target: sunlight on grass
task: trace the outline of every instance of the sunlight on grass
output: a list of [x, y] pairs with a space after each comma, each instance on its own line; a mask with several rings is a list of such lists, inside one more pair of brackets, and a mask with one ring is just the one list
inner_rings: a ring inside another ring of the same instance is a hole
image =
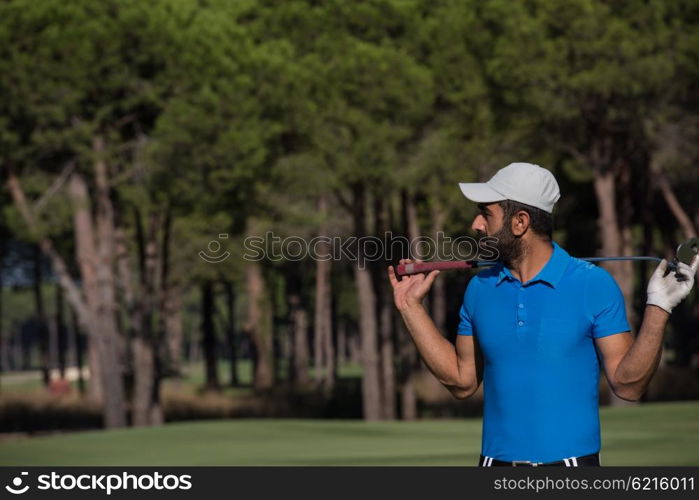
[[[170, 424], [159, 428], [128, 429], [106, 432], [84, 432], [6, 442], [0, 448], [0, 465], [336, 465], [474, 465], [480, 450], [481, 419], [447, 420], [432, 420], [413, 422], [375, 422], [320, 420], [248, 420], [247, 419]], [[601, 411], [603, 430], [602, 460], [604, 465], [699, 465], [699, 402], [649, 404], [622, 408], [606, 408]]]

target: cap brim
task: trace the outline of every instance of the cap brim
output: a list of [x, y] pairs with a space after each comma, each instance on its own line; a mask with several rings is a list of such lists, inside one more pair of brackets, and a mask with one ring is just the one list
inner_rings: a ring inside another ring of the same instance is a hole
[[507, 198], [493, 189], [485, 183], [459, 183], [460, 188], [465, 197], [474, 202], [479, 203], [489, 203], [502, 201]]

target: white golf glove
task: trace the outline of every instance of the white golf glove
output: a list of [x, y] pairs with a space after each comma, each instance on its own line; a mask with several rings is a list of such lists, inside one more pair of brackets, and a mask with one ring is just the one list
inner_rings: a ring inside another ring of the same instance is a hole
[[667, 268], [667, 262], [664, 258], [656, 269], [651, 277], [647, 287], [647, 305], [655, 305], [670, 313], [674, 307], [678, 305], [690, 292], [693, 286], [697, 269], [699, 266], [699, 258], [695, 258], [690, 266], [681, 262], [678, 265], [678, 271], [687, 278], [681, 282], [676, 276], [674, 272], [670, 272], [667, 276], [664, 276]]

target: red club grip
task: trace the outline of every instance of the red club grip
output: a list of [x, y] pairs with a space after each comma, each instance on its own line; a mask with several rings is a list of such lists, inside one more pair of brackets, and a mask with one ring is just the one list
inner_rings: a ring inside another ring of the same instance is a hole
[[407, 264], [401, 264], [396, 267], [396, 273], [400, 276], [430, 272], [434, 270], [449, 270], [456, 269], [460, 270], [469, 269], [475, 267], [473, 261], [445, 261], [443, 262], [422, 262]]

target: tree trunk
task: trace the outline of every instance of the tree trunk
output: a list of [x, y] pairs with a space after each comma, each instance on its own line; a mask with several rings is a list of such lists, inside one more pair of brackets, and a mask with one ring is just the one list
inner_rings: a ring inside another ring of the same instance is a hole
[[175, 377], [179, 381], [182, 374], [183, 341], [182, 318], [181, 310], [182, 306], [182, 290], [181, 280], [177, 278], [177, 273], [171, 273], [171, 266], [170, 249], [173, 221], [172, 210], [169, 205], [165, 211], [160, 249], [161, 251], [159, 275], [160, 289], [160, 297], [158, 301], [159, 315], [158, 332], [157, 359], [162, 361], [163, 366], [162, 371], [164, 376]]
[[131, 342], [133, 373], [132, 421], [134, 426], [158, 425], [162, 423], [162, 411], [160, 403], [160, 376], [158, 368], [158, 358], [156, 334], [154, 330], [154, 319], [155, 309], [158, 302], [156, 297], [158, 265], [158, 250], [157, 239], [160, 217], [156, 211], [150, 211], [148, 218], [148, 230], [144, 233], [140, 214], [137, 209], [134, 213], [137, 239], [139, 278], [138, 295], [132, 289], [132, 272], [128, 262], [128, 258], [123, 231], [118, 230], [116, 238], [117, 244], [119, 269], [126, 302], [131, 313]]
[[[161, 210], [152, 210], [149, 215], [148, 237], [146, 246], [145, 263], [146, 274], [143, 283], [144, 294], [141, 299], [146, 301], [146, 329], [145, 329], [147, 345], [150, 351], [150, 359], [152, 368], [149, 367], [144, 377], [149, 376], [150, 384], [150, 395], [143, 394], [143, 400], [148, 402], [148, 407], [147, 419], [148, 425], [161, 425], [164, 421], [164, 415], [161, 400], [161, 388], [162, 368], [160, 347], [165, 335], [161, 335], [163, 322], [159, 322], [160, 327], [156, 327], [154, 315], [155, 316], [158, 309], [162, 310], [164, 279], [166, 268], [162, 265], [158, 242], [158, 233], [163, 221]], [[166, 221], [165, 226], [166, 239], [169, 230]], [[166, 242], [163, 246], [167, 247]]]
[[335, 331], [337, 323], [337, 298], [333, 292], [335, 291], [332, 287], [332, 280], [330, 280], [330, 293], [327, 300], [330, 304], [330, 313], [326, 319], [328, 323], [327, 328], [328, 333], [325, 338], [325, 351], [328, 362], [327, 365], [327, 376], [324, 389], [327, 396], [331, 395], [335, 387], [337, 380], [338, 363], [337, 358], [337, 332]]
[[[670, 183], [665, 174], [661, 165], [656, 160], [652, 166], [652, 170], [655, 175], [657, 187], [660, 191], [665, 202], [675, 218], [678, 224], [682, 229], [683, 236], [687, 239], [697, 237], [697, 232], [696, 227], [699, 226], [699, 214], [697, 214], [697, 226], [693, 223], [691, 218], [687, 212], [679, 202]], [[678, 332], [681, 339], [687, 345], [684, 349], [678, 348], [679, 355], [675, 362], [678, 363], [684, 360], [686, 365], [691, 365], [691, 359], [692, 353], [690, 349], [692, 327], [689, 325], [696, 324], [699, 319], [699, 294], [694, 293], [695, 301], [691, 310], [686, 320], [688, 328], [680, 328]]]
[[[447, 303], [446, 280], [444, 278], [435, 280], [432, 286], [431, 295], [432, 317], [435, 324], [442, 335], [446, 335]], [[446, 215], [440, 201], [437, 196], [433, 196], [430, 203], [432, 224], [432, 233], [439, 252], [440, 250], [440, 236], [442, 232], [443, 234]], [[438, 260], [444, 260], [444, 255], [436, 254]]]
[[401, 396], [401, 418], [407, 421], [416, 420], [418, 416], [417, 405], [417, 395], [415, 387], [416, 371], [415, 367], [418, 362], [414, 347], [411, 341], [407, 339], [409, 333], [402, 327], [400, 332], [405, 340], [401, 350], [402, 365], [404, 371], [400, 390]]
[[155, 372], [153, 351], [151, 343], [145, 337], [144, 332], [137, 332], [140, 334], [133, 337], [131, 341], [132, 345], [132, 356], [134, 368], [133, 404], [132, 407], [132, 420], [133, 426], [138, 427], [146, 426], [150, 425], [151, 394], [153, 393], [154, 372]]
[[105, 422], [108, 428], [123, 427], [126, 423], [126, 409], [122, 365], [124, 353], [120, 349], [120, 332], [118, 331], [116, 315], [118, 310], [115, 291], [114, 273], [113, 269], [115, 260], [114, 212], [110, 196], [110, 186], [106, 162], [103, 157], [105, 146], [102, 137], [96, 137], [93, 141], [93, 150], [97, 156], [94, 166], [96, 193], [96, 213], [97, 243], [96, 289], [99, 295], [99, 305], [96, 309], [97, 331], [101, 331], [100, 346], [102, 350], [101, 363], [104, 388]]
[[181, 285], [168, 284], [164, 290], [164, 296], [162, 302], [162, 308], [160, 313], [164, 322], [164, 335], [166, 343], [167, 355], [167, 373], [172, 376], [179, 378], [182, 374], [183, 348], [184, 336], [182, 318], [182, 295], [183, 291]]
[[[327, 294], [327, 279], [329, 275], [329, 263], [322, 259], [316, 257], [315, 262], [316, 272], [315, 297], [314, 336], [313, 334], [314, 345], [314, 377], [317, 385], [321, 384], [325, 375], [325, 351], [324, 346], [325, 324], [323, 320], [323, 310]], [[318, 202], [318, 210], [324, 209], [324, 200], [322, 197]], [[322, 253], [327, 252], [327, 245], [322, 244]], [[319, 233], [323, 232], [322, 224]], [[324, 212], [320, 212], [325, 216]]]
[[[627, 160], [622, 160], [618, 162], [619, 180], [618, 184], [619, 200], [619, 225], [621, 233], [621, 242], [620, 255], [633, 255], [637, 253], [633, 243], [632, 227], [633, 219], [633, 209], [631, 197], [632, 186], [631, 185], [631, 168]], [[633, 331], [637, 331], [640, 323], [636, 310], [634, 299], [634, 263], [630, 261], [622, 261], [620, 268], [621, 272], [617, 280], [624, 295], [628, 318]]]
[[[630, 234], [625, 232], [629, 224], [620, 222], [617, 210], [616, 181], [614, 169], [595, 166], [593, 170], [593, 184], [596, 196], [599, 214], [598, 223], [602, 246], [600, 253], [604, 256], [624, 255], [624, 251], [629, 250], [631, 245]], [[623, 292], [626, 304], [627, 315], [630, 320], [634, 317], [633, 304], [633, 270], [630, 262], [622, 261], [603, 262], [604, 267], [614, 276]], [[628, 204], [628, 200], [622, 199], [622, 205]], [[628, 219], [628, 214], [622, 214], [624, 219]], [[622, 210], [628, 211], [628, 207], [622, 207]]]
[[284, 287], [285, 277], [275, 274], [270, 276], [267, 281], [269, 289], [271, 323], [272, 339], [272, 363], [274, 376], [273, 381], [274, 385], [284, 380], [288, 374], [284, 372], [283, 368], [284, 360], [289, 360], [291, 355], [291, 348], [289, 326], [286, 322], [287, 318], [280, 316], [279, 312], [286, 306], [281, 303], [286, 300], [278, 291], [280, 286]]
[[[357, 253], [358, 260], [355, 266], [355, 277], [357, 289], [359, 313], [359, 327], [361, 347], [361, 360], [363, 368], [362, 383], [363, 416], [365, 420], [373, 421], [382, 419], [381, 381], [380, 360], [378, 353], [378, 327], [376, 313], [376, 299], [371, 271], [366, 267], [371, 263], [365, 261], [360, 244]], [[355, 209], [354, 218], [354, 234], [361, 238], [367, 234], [365, 217], [366, 205], [366, 196], [363, 186], [356, 186], [354, 192], [354, 205]]]
[[[650, 171], [645, 172], [646, 177], [642, 183], [640, 197], [641, 201], [640, 214], [640, 219], [643, 229], [643, 233], [640, 251], [640, 255], [652, 255], [655, 251], [653, 243], [656, 224], [654, 214], [655, 210], [654, 203], [654, 187], [650, 178]], [[640, 278], [641, 276], [641, 286], [636, 287], [636, 304], [644, 304], [646, 299], [646, 289], [645, 284], [653, 263], [646, 261], [637, 262]]]
[[[614, 169], [600, 167], [597, 162], [593, 170], [593, 184], [596, 196], [599, 214], [598, 225], [601, 237], [602, 248], [600, 252], [602, 256], [608, 256], [623, 255], [623, 252], [628, 250], [630, 243], [628, 234], [623, 234], [617, 217], [616, 188]], [[624, 297], [627, 316], [631, 322], [635, 314], [633, 308], [633, 274], [628, 262], [619, 262], [613, 261], [602, 263], [616, 280], [620, 287]], [[630, 403], [619, 398], [610, 390], [610, 405], [615, 406], [623, 406]]]
[[338, 349], [337, 359], [338, 365], [347, 363], [349, 359], [348, 352], [348, 342], [347, 333], [346, 322], [340, 319], [337, 323], [337, 351]]
[[653, 170], [656, 178], [656, 184], [670, 210], [681, 228], [685, 238], [689, 239], [697, 236], [697, 231], [689, 216], [677, 199], [666, 175], [660, 167], [656, 166]]
[[[390, 286], [384, 272], [389, 261], [382, 260], [380, 265], [373, 266], [375, 277], [376, 292], [378, 301], [379, 333], [379, 342], [382, 389], [382, 415], [385, 420], [396, 420], [396, 382], [394, 360], [393, 321], [393, 312], [394, 308]], [[384, 249], [391, 245], [386, 236], [390, 228], [387, 210], [381, 198], [377, 197], [375, 201], [375, 224], [376, 230], [384, 239]]]
[[[417, 397], [415, 391], [415, 382], [416, 372], [419, 367], [417, 350], [404, 325], [400, 321], [399, 336], [400, 340], [401, 364], [400, 390], [401, 394], [401, 416], [403, 420], [413, 420], [417, 418]], [[417, 210], [413, 196], [404, 190], [401, 197], [402, 201], [404, 230], [411, 245], [410, 257], [414, 257], [416, 244], [420, 236], [417, 215]]]
[[39, 340], [40, 362], [43, 383], [45, 387], [48, 387], [50, 380], [50, 363], [49, 354], [50, 334], [49, 327], [45, 311], [42, 291], [43, 275], [42, 269], [41, 254], [38, 246], [34, 246], [32, 251], [33, 263], [33, 290], [35, 306], [35, 313], [39, 330]]
[[7, 349], [6, 337], [3, 326], [4, 312], [3, 305], [4, 307], [4, 266], [5, 244], [5, 238], [3, 234], [0, 234], [0, 374], [8, 370]]
[[[326, 395], [330, 395], [333, 391], [337, 378], [337, 365], [335, 339], [333, 332], [333, 320], [334, 316], [333, 311], [333, 296], [331, 290], [327, 297], [328, 309], [325, 319], [326, 324], [325, 327], [324, 347], [326, 363], [326, 375], [323, 386]], [[328, 278], [328, 286], [331, 287], [330, 280]]]
[[96, 312], [100, 305], [97, 287], [96, 267], [98, 263], [96, 254], [94, 228], [85, 181], [80, 174], [74, 173], [69, 180], [69, 191], [74, 208], [73, 221], [75, 236], [75, 243], [76, 261], [80, 270], [83, 292], [86, 303], [86, 313], [82, 316], [78, 308], [74, 308], [82, 322], [89, 337], [88, 342], [88, 362], [90, 377], [88, 388], [89, 397], [98, 404], [103, 405], [105, 392], [101, 364], [100, 346], [102, 334], [97, 332], [96, 327], [98, 323], [96, 316]]
[[56, 284], [55, 289], [55, 305], [56, 309], [54, 319], [56, 333], [57, 355], [57, 361], [60, 378], [64, 379], [66, 375], [66, 366], [67, 358], [68, 342], [64, 316], [64, 309], [63, 292], [59, 284]]
[[87, 358], [89, 381], [88, 379], [87, 391], [88, 397], [92, 402], [100, 405], [104, 405], [104, 397], [102, 377], [102, 371], [100, 368], [100, 355], [98, 345], [98, 341], [95, 337], [88, 335], [86, 336], [87, 344]]
[[[322, 384], [326, 394], [332, 392], [335, 382], [336, 371], [332, 329], [332, 304], [331, 276], [330, 243], [323, 240], [316, 247], [321, 258], [316, 258], [316, 277], [314, 331], [314, 354], [315, 376], [316, 383]], [[318, 200], [317, 207], [318, 213], [323, 217], [327, 217], [327, 200], [325, 196], [321, 196]], [[328, 238], [327, 222], [323, 219], [318, 232], [318, 237]]]
[[298, 287], [294, 287], [289, 294], [289, 301], [293, 343], [291, 368], [290, 373], [290, 380], [296, 385], [302, 388], [308, 386], [310, 379], [308, 371], [309, 358], [308, 341], [308, 315], [303, 305]]
[[220, 387], [217, 366], [217, 354], [216, 350], [217, 344], [213, 318], [214, 312], [214, 294], [213, 283], [207, 280], [203, 282], [201, 286], [202, 300], [202, 307], [201, 311], [202, 317], [202, 349], [204, 354], [205, 370], [206, 375], [205, 382], [206, 389], [219, 391]]
[[48, 346], [47, 365], [47, 369], [49, 384], [49, 386], [54, 375], [54, 370], [57, 370], [58, 366], [58, 332], [55, 317], [47, 318]]
[[228, 322], [227, 329], [227, 339], [229, 351], [230, 365], [230, 375], [229, 386], [236, 387], [240, 385], [238, 374], [237, 365], [238, 353], [237, 355], [235, 316], [235, 290], [232, 282], [227, 281], [225, 284], [227, 309], [228, 314], [227, 315]]
[[72, 338], [71, 342], [74, 352], [75, 366], [77, 370], [78, 384], [78, 388], [81, 395], [86, 394], [85, 380], [83, 374], [84, 364], [83, 360], [84, 346], [84, 338], [80, 330], [80, 323], [74, 310], [70, 307], [71, 323], [71, 332]]
[[246, 285], [248, 297], [248, 319], [246, 327], [254, 352], [254, 370], [253, 385], [256, 390], [267, 390], [272, 388], [274, 384], [274, 368], [272, 318], [271, 306], [266, 285], [259, 262], [248, 262], [246, 269]]
[[363, 368], [362, 385], [363, 415], [365, 420], [380, 420], [383, 414], [381, 400], [380, 375], [379, 357], [377, 353], [378, 328], [376, 320], [376, 302], [371, 275], [368, 269], [357, 266], [355, 270], [355, 276], [357, 287], [360, 321], [359, 321], [361, 349], [361, 360]]
[[362, 364], [361, 349], [361, 337], [357, 328], [352, 328], [352, 334], [347, 334], [347, 341], [349, 357], [350, 362], [354, 364]]

